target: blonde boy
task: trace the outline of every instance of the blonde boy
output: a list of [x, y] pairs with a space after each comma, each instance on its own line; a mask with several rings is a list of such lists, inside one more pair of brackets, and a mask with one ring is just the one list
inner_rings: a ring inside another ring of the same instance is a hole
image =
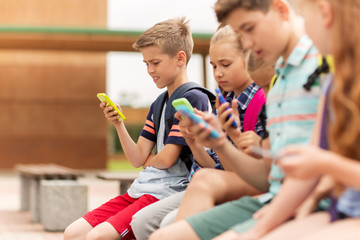
[[[170, 195], [184, 190], [188, 183], [188, 170], [184, 163], [179, 156], [183, 151], [183, 147], [187, 144], [179, 131], [178, 122], [174, 117], [168, 134], [166, 134], [165, 107], [172, 104], [166, 101], [161, 106], [163, 110], [159, 122], [154, 120], [159, 116], [154, 116], [154, 110], [157, 106], [151, 105], [144, 127], [136, 143], [130, 138], [123, 121], [118, 121], [119, 117], [112, 107], [106, 107], [104, 103], [100, 104], [105, 116], [115, 127], [126, 156], [133, 166], [145, 168], [133, 183], [126, 194], [117, 197], [91, 211], [73, 223], [65, 230], [64, 239], [134, 239], [130, 223], [133, 215], [142, 208]], [[166, 95], [168, 99], [181, 86], [189, 82], [187, 74], [187, 65], [193, 49], [193, 42], [190, 30], [184, 18], [177, 18], [158, 23], [146, 31], [138, 38], [133, 47], [141, 52], [149, 74], [158, 88], [167, 88]], [[207, 111], [209, 104], [208, 96], [198, 89], [192, 89], [184, 93], [182, 97], [186, 97], [194, 107]], [[153, 154], [152, 149], [156, 146], [157, 153]]]
[[[235, 31], [241, 35], [244, 47], [250, 49], [261, 58], [270, 61], [277, 58], [276, 69], [278, 78], [275, 84], [268, 94], [266, 105], [267, 109], [269, 137], [268, 142], [264, 142], [264, 146], [269, 145], [273, 154], [277, 153], [284, 147], [293, 143], [309, 143], [316, 117], [318, 101], [320, 94], [320, 89], [318, 81], [312, 85], [311, 90], [307, 91], [303, 86], [308, 81], [308, 77], [317, 67], [318, 52], [309, 38], [305, 35], [302, 20], [292, 9], [288, 1], [284, 0], [219, 0], [214, 7], [219, 21], [229, 24]], [[162, 229], [151, 236], [150, 240], [175, 239], [211, 239], [231, 229], [230, 231], [216, 239], [237, 239], [239, 233], [251, 228], [257, 222], [253, 218], [253, 214], [269, 203], [280, 190], [284, 177], [281, 169], [277, 166], [275, 161], [254, 160], [234, 148], [224, 137], [216, 142], [206, 137], [205, 130], [202, 126], [193, 126], [193, 133], [209, 147], [213, 148], [221, 158], [225, 160], [244, 180], [254, 186], [259, 185], [260, 177], [266, 175], [269, 168], [271, 172], [268, 176], [270, 187], [269, 192], [262, 195], [258, 198], [246, 197], [217, 206], [212, 209], [193, 216]], [[257, 239], [261, 234], [262, 229], [257, 228], [253, 234], [240, 239]], [[220, 126], [213, 117], [206, 118], [216, 129]], [[286, 182], [283, 187], [298, 187], [296, 182]], [[282, 202], [283, 206], [286, 207], [286, 202]]]

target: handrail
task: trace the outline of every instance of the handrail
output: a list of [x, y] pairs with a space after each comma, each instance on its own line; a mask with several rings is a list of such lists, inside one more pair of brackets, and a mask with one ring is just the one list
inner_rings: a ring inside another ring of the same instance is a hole
[[[11, 25], [0, 25], [0, 48], [25, 49], [68, 50], [97, 51], [137, 51], [132, 49], [131, 45], [142, 32], [141, 31], [115, 30], [103, 28], [68, 27], [52, 26], [33, 26]], [[206, 55], [208, 51], [211, 34], [203, 33], [193, 33], [194, 45], [194, 53], [198, 53]]]

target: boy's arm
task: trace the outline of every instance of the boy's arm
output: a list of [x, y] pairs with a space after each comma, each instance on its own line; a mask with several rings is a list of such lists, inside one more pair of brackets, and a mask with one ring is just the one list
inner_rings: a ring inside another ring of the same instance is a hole
[[[226, 140], [223, 145], [213, 147], [218, 156], [221, 162], [224, 167], [224, 169], [236, 172], [239, 176], [251, 185], [256, 188], [264, 192], [268, 191], [269, 186], [268, 177], [271, 165], [271, 160], [267, 159], [257, 159], [243, 152], [235, 147], [230, 141]], [[266, 142], [267, 140], [263, 140]]]
[[[140, 137], [137, 143], [134, 142], [128, 133], [128, 132], [123, 121], [117, 121], [120, 117], [113, 109], [112, 107], [106, 107], [106, 103], [101, 103], [100, 106], [103, 110], [105, 116], [109, 122], [113, 124], [117, 132], [122, 147], [127, 158], [132, 165], [137, 168], [142, 166], [146, 160], [149, 156], [155, 144], [155, 143], [143, 137]], [[122, 109], [118, 106], [117, 106], [120, 110]]]
[[146, 160], [143, 165], [143, 168], [147, 168], [145, 167], [150, 166], [160, 169], [165, 169], [169, 168], [177, 162], [183, 146], [182, 145], [172, 144], [166, 144], [162, 150], [156, 154], [150, 154], [148, 158]]
[[126, 156], [129, 161], [134, 167], [138, 168], [144, 165], [144, 164], [150, 155], [151, 152], [155, 144], [155, 143], [141, 136], [139, 138], [136, 144], [130, 136], [127, 131], [124, 123], [120, 121], [115, 127], [118, 134], [119, 139], [121, 143], [122, 149], [123, 149]]

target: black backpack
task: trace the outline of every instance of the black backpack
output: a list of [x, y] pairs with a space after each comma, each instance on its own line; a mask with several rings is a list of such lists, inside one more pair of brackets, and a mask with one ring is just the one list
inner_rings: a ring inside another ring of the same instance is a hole
[[[171, 104], [173, 100], [183, 97], [184, 93], [188, 91], [193, 89], [197, 89], [208, 95], [212, 108], [214, 106], [216, 99], [215, 95], [205, 88], [195, 82], [187, 82], [177, 88], [171, 96], [166, 106], [165, 113], [165, 135], [163, 136], [168, 136], [171, 127], [173, 123], [173, 116], [176, 112], [175, 108]], [[158, 97], [155, 101], [153, 105], [153, 114], [155, 126], [155, 132], [158, 133], [160, 124], [160, 122], [163, 106], [168, 98], [168, 92], [166, 91], [161, 94]], [[184, 146], [182, 151], [180, 154], [180, 159], [184, 161], [188, 169], [190, 170], [192, 164], [190, 147]]]

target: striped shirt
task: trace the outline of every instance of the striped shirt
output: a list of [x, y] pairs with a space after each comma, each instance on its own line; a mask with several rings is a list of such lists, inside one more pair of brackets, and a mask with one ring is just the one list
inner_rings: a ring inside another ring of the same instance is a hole
[[[272, 89], [269, 91], [266, 104], [268, 121], [267, 126], [269, 132], [271, 151], [278, 154], [279, 150], [290, 144], [305, 144], [309, 143], [316, 118], [319, 97], [321, 93], [319, 79], [312, 86], [310, 91], [306, 91], [303, 86], [307, 81], [308, 76], [318, 67], [318, 51], [314, 46], [312, 42], [308, 36], [303, 35], [285, 63], [283, 57], [279, 58], [276, 64], [276, 70], [278, 79]], [[281, 169], [273, 162], [269, 176], [270, 188], [269, 192], [274, 196], [280, 189], [284, 175]]]

